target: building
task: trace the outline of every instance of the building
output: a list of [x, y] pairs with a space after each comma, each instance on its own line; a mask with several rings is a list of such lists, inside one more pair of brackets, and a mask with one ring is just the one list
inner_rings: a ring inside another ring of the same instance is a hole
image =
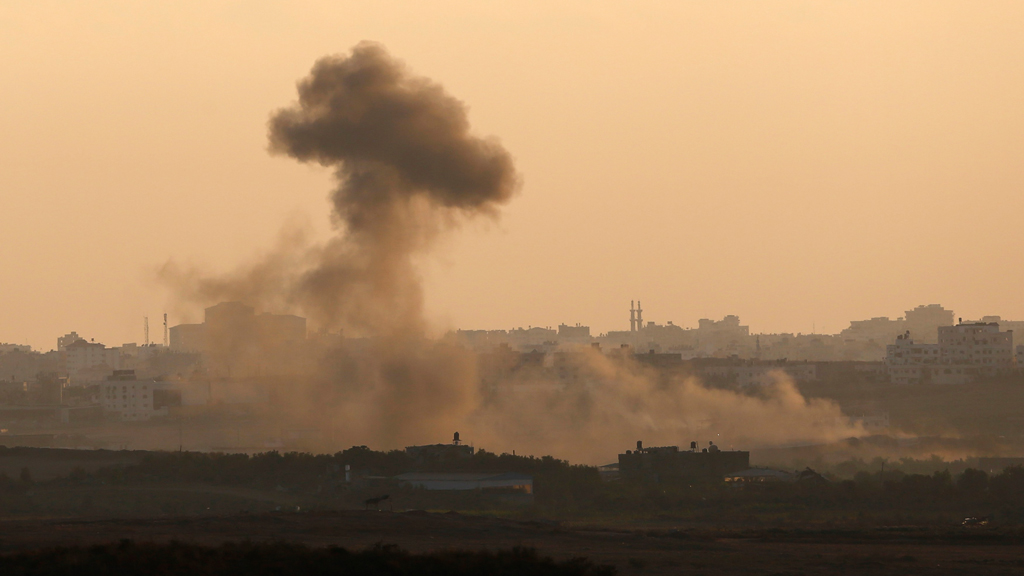
[[643, 448], [642, 442], [638, 441], [636, 451], [627, 450], [624, 454], [619, 454], [619, 472], [622, 479], [627, 480], [661, 483], [666, 482], [700, 482], [721, 481], [726, 474], [737, 472], [749, 469], [749, 451], [723, 451], [710, 442], [708, 448], [698, 449], [696, 442], [692, 442], [690, 450], [681, 452], [677, 446]]
[[981, 377], [988, 377], [1014, 369], [1016, 363], [1014, 352], [1012, 331], [1000, 331], [998, 323], [973, 322], [937, 327], [938, 343], [918, 343], [908, 331], [887, 347], [885, 364], [892, 384], [962, 384], [972, 382]]
[[899, 336], [904, 336], [909, 330], [911, 339], [920, 344], [935, 344], [938, 340], [938, 327], [953, 325], [954, 313], [938, 304], [919, 305], [905, 312], [905, 316], [892, 320], [887, 317], [875, 317], [868, 320], [851, 321], [850, 326], [842, 331], [839, 336], [846, 342], [874, 342], [880, 344], [890, 344]]
[[197, 353], [205, 350], [206, 344], [206, 328], [205, 324], [180, 324], [169, 329], [169, 346], [172, 351], [179, 352]]
[[108, 348], [103, 344], [89, 342], [81, 339], [65, 346], [65, 355], [66, 369], [70, 382], [75, 384], [99, 380], [103, 379], [114, 371], [121, 368], [121, 357], [120, 350], [116, 348]]
[[941, 348], [939, 344], [926, 344], [914, 341], [908, 331], [902, 335], [898, 336], [893, 344], [886, 345], [886, 366], [891, 383], [905, 385], [925, 383], [930, 382], [934, 367], [941, 363]]
[[100, 385], [100, 402], [106, 417], [123, 421], [145, 421], [158, 416], [168, 416], [170, 406], [180, 406], [181, 402], [180, 392], [173, 390], [170, 383], [136, 379], [134, 370], [118, 370], [106, 381]]
[[851, 321], [849, 327], [840, 332], [840, 337], [845, 341], [855, 341], [874, 342], [886, 345], [905, 332], [905, 322], [903, 318], [892, 320], [887, 317], [875, 317], [867, 320], [859, 320]]
[[938, 342], [939, 331], [944, 327], [949, 327], [953, 325], [954, 317], [953, 311], [947, 310], [937, 303], [927, 305], [921, 305], [905, 312], [905, 325], [912, 338], [921, 343], [934, 343]]
[[66, 350], [67, 346], [71, 344], [80, 340], [85, 340], [81, 337], [75, 332], [73, 331], [63, 336], [57, 338], [57, 351], [62, 352]]
[[591, 343], [591, 338], [590, 327], [577, 324], [573, 326], [561, 324], [558, 327], [557, 337], [560, 343]]
[[963, 323], [952, 326], [945, 326], [938, 328], [939, 340], [943, 364], [968, 366], [973, 368], [976, 375], [991, 375], [1012, 369], [1015, 363], [1012, 331], [1000, 331], [999, 323]]
[[728, 315], [718, 322], [707, 318], [698, 320], [697, 337], [697, 344], [700, 350], [707, 354], [730, 354], [748, 351], [751, 345], [749, 327], [740, 324], [740, 318], [735, 315]]

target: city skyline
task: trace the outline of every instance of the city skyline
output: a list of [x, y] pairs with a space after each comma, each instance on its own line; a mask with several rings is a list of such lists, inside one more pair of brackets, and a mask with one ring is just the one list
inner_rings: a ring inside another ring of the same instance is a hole
[[[30, 346], [33, 351], [42, 352], [59, 349], [53, 344], [68, 334], [82, 333], [82, 338], [92, 342], [102, 343], [112, 347], [124, 344], [142, 345], [147, 344], [162, 345], [169, 334], [166, 330], [180, 325], [202, 323], [202, 314], [188, 316], [188, 322], [168, 317], [166, 327], [162, 315], [154, 315], [152, 324], [148, 322], [150, 317], [140, 318], [138, 334], [141, 338], [120, 341], [98, 337], [87, 327], [66, 330], [51, 338], [49, 343], [37, 344], [0, 338], [0, 343], [15, 346]], [[560, 320], [542, 324], [514, 323], [509, 326], [452, 326], [436, 331], [431, 337], [439, 338], [450, 332], [461, 331], [507, 331], [535, 328], [556, 330], [561, 326], [582, 326], [588, 328], [592, 337], [604, 337], [610, 334], [631, 331], [630, 320], [626, 315], [631, 309], [623, 309], [619, 324], [602, 330], [585, 320]], [[840, 328], [833, 330], [823, 325], [806, 332], [750, 328], [750, 336], [784, 334], [833, 336], [849, 330], [856, 324], [882, 319], [893, 321], [902, 320], [908, 309], [897, 315], [876, 314], [862, 318], [850, 318]], [[720, 322], [724, 318], [737, 317], [749, 328], [749, 322], [739, 314], [727, 314], [715, 317], [694, 318], [692, 322], [680, 322], [660, 316], [648, 306], [645, 310], [648, 314], [643, 319], [643, 326], [650, 324], [657, 326], [675, 325], [685, 330], [696, 330], [700, 321]], [[953, 318], [954, 324], [960, 322], [981, 322], [988, 318], [998, 317], [1000, 322], [1018, 325], [1023, 320], [999, 314], [983, 314], [975, 316], [961, 315], [956, 309], [944, 308]], [[935, 306], [945, 308], [939, 303], [915, 304], [911, 309]], [[256, 310], [256, 313], [272, 315], [289, 313], [270, 310]], [[308, 333], [313, 334], [317, 329], [310, 325]]]

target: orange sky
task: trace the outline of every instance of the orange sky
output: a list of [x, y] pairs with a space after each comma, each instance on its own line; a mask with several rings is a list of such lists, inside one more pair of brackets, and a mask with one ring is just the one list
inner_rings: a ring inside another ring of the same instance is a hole
[[498, 136], [515, 157], [525, 185], [498, 223], [472, 223], [423, 264], [430, 315], [442, 326], [491, 328], [583, 322], [600, 331], [627, 328], [629, 299], [641, 298], [647, 319], [693, 326], [698, 318], [738, 314], [754, 331], [837, 332], [852, 319], [898, 315], [920, 303], [941, 303], [967, 319], [989, 314], [1024, 320], [1020, 258], [1024, 235], [1024, 4], [1017, 2], [360, 2], [46, 2], [0, 3], [0, 340], [51, 349], [57, 336], [71, 330], [111, 345], [142, 340], [142, 317], [148, 315], [155, 341], [161, 312], [172, 311], [171, 325], [184, 320], [153, 279], [153, 270], [170, 258], [220, 271], [269, 248], [285, 221], [306, 221], [323, 237], [329, 233], [330, 172], [266, 153], [266, 122], [270, 112], [295, 100], [295, 83], [319, 56], [346, 51], [362, 39], [374, 40], [467, 103], [476, 133]]

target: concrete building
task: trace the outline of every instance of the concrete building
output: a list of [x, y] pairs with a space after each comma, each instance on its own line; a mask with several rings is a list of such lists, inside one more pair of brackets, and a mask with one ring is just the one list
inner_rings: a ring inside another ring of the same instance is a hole
[[570, 343], [589, 344], [591, 341], [590, 327], [577, 324], [572, 326], [561, 324], [558, 327], [557, 337], [560, 343]]
[[919, 343], [911, 337], [912, 333], [908, 331], [887, 347], [885, 364], [892, 384], [962, 384], [974, 381], [980, 377], [988, 377], [1014, 369], [1015, 363], [1012, 331], [1000, 331], [998, 323], [961, 323], [954, 326], [941, 326], [937, 328], [938, 343]]
[[939, 329], [952, 326], [954, 322], [954, 311], [947, 310], [937, 303], [928, 305], [921, 305], [905, 312], [905, 329], [910, 332], [911, 338], [922, 343], [938, 343]]
[[65, 346], [65, 352], [66, 372], [72, 384], [76, 384], [104, 379], [115, 371], [121, 368], [121, 357], [120, 350], [116, 348], [108, 348], [102, 344], [88, 342], [81, 339]]
[[926, 344], [914, 341], [909, 331], [897, 337], [896, 341], [886, 346], [886, 364], [891, 383], [896, 384], [916, 384], [928, 381], [932, 372], [929, 368], [941, 363], [941, 350], [939, 344]]
[[752, 344], [748, 326], [740, 325], [740, 317], [733, 315], [728, 315], [719, 321], [708, 319], [699, 319], [696, 337], [698, 349], [708, 355], [725, 356], [735, 354], [747, 354], [751, 353]]
[[11, 352], [17, 352], [30, 353], [32, 350], [30, 345], [21, 345], [5, 343], [0, 343], [0, 354]]
[[81, 337], [75, 332], [73, 331], [63, 336], [57, 338], [57, 351], [62, 352], [66, 350], [67, 346], [79, 340], [85, 340]]
[[976, 375], [989, 375], [1009, 370], [1014, 367], [1013, 331], [1000, 331], [999, 323], [962, 323], [954, 326], [938, 327], [939, 341], [943, 363], [962, 365], [973, 367]]
[[619, 454], [619, 472], [622, 479], [627, 480], [661, 483], [666, 482], [710, 482], [721, 481], [726, 474], [749, 469], [749, 451], [723, 451], [713, 444], [709, 444], [708, 448], [698, 449], [696, 442], [692, 442], [690, 450], [682, 452], [675, 446], [644, 448], [639, 440], [635, 451], [628, 450], [623, 454]]
[[105, 416], [122, 421], [146, 421], [154, 417], [168, 415], [170, 406], [181, 405], [180, 393], [174, 390], [171, 383], [148, 380], [137, 380], [133, 370], [118, 370], [109, 379], [100, 385], [100, 402]]
[[846, 341], [854, 341], [875, 342], [881, 344], [887, 344], [893, 342], [897, 336], [901, 336], [905, 331], [905, 322], [903, 318], [892, 320], [887, 317], [875, 317], [867, 320], [859, 320], [851, 321], [849, 327], [840, 332], [840, 337]]

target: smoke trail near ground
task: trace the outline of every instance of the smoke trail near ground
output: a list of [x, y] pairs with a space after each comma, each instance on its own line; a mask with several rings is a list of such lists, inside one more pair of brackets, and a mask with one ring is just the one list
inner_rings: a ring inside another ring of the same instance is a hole
[[[805, 439], [831, 439], [857, 432], [840, 423], [836, 405], [805, 401], [791, 384], [782, 383], [764, 398], [704, 388], [692, 381], [664, 384], [625, 359], [610, 359], [588, 349], [574, 356], [579, 380], [568, 387], [544, 375], [512, 378], [482, 386], [476, 354], [458, 346], [426, 339], [422, 292], [413, 257], [429, 251], [438, 235], [449, 232], [467, 218], [492, 215], [513, 196], [519, 182], [510, 154], [496, 141], [471, 135], [464, 105], [431, 80], [413, 75], [379, 45], [363, 42], [346, 55], [322, 58], [298, 85], [298, 102], [273, 114], [269, 123], [270, 152], [333, 168], [338, 184], [330, 197], [337, 233], [324, 244], [310, 244], [302, 233], [284, 233], [278, 246], [251, 264], [224, 275], [208, 275], [170, 262], [159, 273], [180, 304], [209, 305], [222, 301], [243, 301], [259, 310], [303, 314], [315, 328], [342, 329], [348, 335], [369, 337], [356, 347], [351, 343], [299, 362], [301, 377], [292, 378], [270, 406], [272, 416], [329, 429], [334, 449], [361, 443], [386, 449], [441, 440], [458, 428], [484, 446], [600, 462], [635, 439], [677, 444], [703, 432], [724, 434], [738, 446]], [[228, 357], [234, 352], [215, 349], [228, 341], [248, 355], [256, 375], [269, 373], [260, 363], [272, 357], [234, 337], [207, 342], [207, 358]], [[237, 378], [248, 369], [236, 357], [228, 372]]]
[[547, 376], [535, 372], [498, 380], [485, 392], [483, 402], [472, 418], [477, 441], [498, 450], [557, 455], [592, 464], [604, 464], [615, 454], [631, 447], [634, 440], [643, 440], [646, 445], [671, 445], [688, 446], [690, 441], [699, 441], [703, 447], [711, 440], [723, 448], [746, 449], [799, 442], [829, 442], [865, 434], [863, 429], [843, 416], [838, 405], [830, 401], [805, 399], [785, 372], [774, 372], [775, 384], [749, 393], [707, 387], [691, 376], [665, 380], [657, 371], [631, 360], [628, 356], [606, 356], [597, 351], [586, 349], [564, 355], [565, 363]]

